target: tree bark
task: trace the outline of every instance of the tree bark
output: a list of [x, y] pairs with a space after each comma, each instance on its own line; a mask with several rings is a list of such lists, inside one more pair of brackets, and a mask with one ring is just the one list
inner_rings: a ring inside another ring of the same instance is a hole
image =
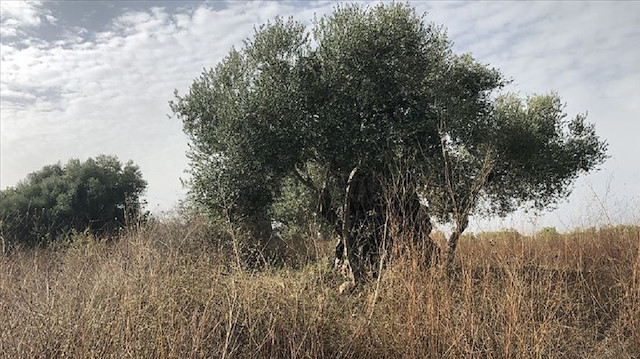
[[338, 269], [343, 275], [345, 277], [345, 281], [339, 288], [340, 293], [347, 293], [354, 289], [356, 284], [356, 280], [354, 270], [352, 264], [355, 260], [353, 257], [354, 241], [352, 230], [352, 225], [351, 210], [350, 206], [351, 202], [351, 189], [355, 175], [359, 167], [354, 167], [349, 176], [346, 187], [343, 208], [342, 228], [339, 242], [336, 247], [336, 258], [334, 264], [334, 268]]
[[461, 235], [468, 226], [468, 215], [463, 216], [465, 217], [459, 219], [456, 223], [456, 227], [448, 239], [447, 244], [447, 252], [445, 265], [448, 272], [451, 272], [453, 268], [453, 263], [458, 242]]
[[374, 276], [380, 275], [380, 260], [394, 249], [398, 250], [397, 255], [402, 253], [420, 257], [420, 262], [427, 268], [439, 261], [440, 249], [430, 236], [432, 228], [427, 208], [423, 206], [417, 193], [413, 188], [413, 183], [401, 186], [385, 185], [375, 180], [366, 173], [358, 172], [354, 169], [347, 182], [341, 216], [341, 228], [335, 250], [334, 270], [339, 271], [346, 279], [340, 288], [341, 292], [350, 291], [356, 286], [362, 276], [370, 272]]

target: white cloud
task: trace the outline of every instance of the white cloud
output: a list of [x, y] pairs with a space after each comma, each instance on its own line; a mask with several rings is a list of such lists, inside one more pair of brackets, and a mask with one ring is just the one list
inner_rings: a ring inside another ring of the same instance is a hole
[[42, 2], [36, 1], [19, 1], [4, 1], [0, 2], [0, 12], [1, 16], [0, 29], [0, 37], [12, 37], [16, 36], [26, 29], [40, 26], [43, 20], [53, 24], [58, 20], [49, 12], [42, 8]]
[[[454, 5], [447, 3], [416, 3], [418, 7], [431, 12], [427, 18], [447, 25], [456, 51], [472, 52], [477, 59], [501, 69], [504, 74], [514, 79], [514, 84], [507, 89], [525, 94], [557, 91], [567, 103], [566, 111], [571, 116], [585, 112], [589, 114], [588, 120], [595, 123], [597, 132], [610, 143], [609, 154], [613, 157], [605, 163], [602, 170], [580, 178], [572, 195], [554, 211], [539, 218], [519, 213], [502, 221], [477, 219], [476, 228], [494, 228], [501, 225], [522, 228], [534, 228], [543, 225], [553, 225], [563, 230], [579, 226], [638, 221], [638, 211], [618, 209], [637, 208], [640, 201], [640, 169], [636, 156], [640, 149], [636, 137], [640, 130], [640, 106], [636, 98], [640, 92], [640, 48], [632, 44], [640, 43], [640, 2], [566, 2], [562, 3], [540, 2], [474, 2]], [[523, 222], [523, 217], [532, 219]]]
[[0, 11], [2, 11], [3, 20], [15, 24], [20, 24], [26, 26], [37, 26], [41, 23], [39, 11], [40, 3], [38, 2], [16, 1], [5, 1], [0, 4]]
[[238, 45], [253, 32], [253, 24], [265, 22], [276, 15], [293, 11], [290, 6], [266, 3], [259, 6], [239, 4], [217, 11], [203, 5], [191, 12], [173, 15], [160, 8], [154, 8], [146, 12], [130, 12], [118, 17], [107, 31], [98, 34], [95, 41], [79, 43], [74, 39], [61, 43], [33, 43], [31, 47], [21, 48], [3, 45], [2, 76], [2, 186], [12, 185], [28, 173], [50, 163], [74, 157], [86, 157], [104, 153], [113, 153], [124, 159], [132, 159], [139, 164], [149, 182], [149, 202], [167, 209], [182, 193], [179, 177], [186, 166], [186, 141], [179, 120], [167, 118], [168, 104], [176, 87], [183, 92], [205, 67], [214, 66], [234, 45]]

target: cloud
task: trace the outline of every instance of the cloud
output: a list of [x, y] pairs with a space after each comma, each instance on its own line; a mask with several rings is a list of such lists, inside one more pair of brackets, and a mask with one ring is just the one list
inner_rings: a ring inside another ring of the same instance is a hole
[[1, 20], [0, 25], [0, 36], [4, 38], [15, 37], [27, 30], [33, 28], [40, 26], [43, 20], [54, 25], [57, 19], [48, 11], [42, 8], [42, 2], [34, 1], [2, 1], [0, 5]]
[[635, 138], [640, 131], [640, 106], [636, 98], [640, 90], [640, 48], [631, 45], [640, 42], [640, 2], [564, 2], [560, 3], [538, 2], [481, 2], [457, 3], [436, 2], [432, 3], [416, 3], [420, 10], [429, 12], [427, 19], [447, 25], [449, 35], [457, 52], [472, 52], [478, 60], [495, 66], [515, 82], [505, 90], [527, 94], [557, 91], [567, 103], [566, 111], [569, 116], [588, 112], [588, 120], [595, 123], [598, 134], [609, 142], [610, 158], [599, 171], [580, 178], [572, 195], [554, 211], [537, 218], [521, 212], [502, 221], [477, 219], [478, 227], [495, 228], [500, 223], [508, 227], [523, 218], [532, 218], [532, 223], [515, 223], [518, 228], [533, 228], [542, 223], [565, 230], [574, 227], [638, 221], [632, 216], [638, 212], [618, 210], [640, 204], [640, 184], [636, 179], [640, 174], [636, 156], [639, 147]]
[[0, 81], [2, 93], [2, 186], [12, 185], [28, 173], [50, 163], [75, 157], [86, 157], [104, 153], [116, 154], [122, 159], [132, 159], [139, 164], [149, 183], [149, 200], [152, 205], [158, 204], [167, 209], [182, 193], [179, 177], [186, 166], [186, 140], [179, 120], [167, 117], [174, 88], [184, 92], [204, 68], [214, 66], [233, 46], [237, 46], [253, 33], [253, 24], [264, 22], [279, 14], [293, 13], [293, 8], [285, 4], [264, 3], [259, 6], [240, 4], [217, 10], [204, 5], [179, 13], [170, 13], [162, 7], [151, 8], [147, 11], [132, 11], [115, 18], [107, 29], [96, 34], [91, 42], [71, 39], [46, 42], [32, 41], [30, 47], [3, 45], [2, 74]]

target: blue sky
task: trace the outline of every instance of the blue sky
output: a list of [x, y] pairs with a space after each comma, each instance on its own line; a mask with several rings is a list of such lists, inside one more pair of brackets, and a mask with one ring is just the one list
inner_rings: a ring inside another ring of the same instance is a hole
[[[168, 101], [172, 99], [174, 88], [183, 93], [203, 69], [214, 66], [230, 49], [252, 34], [253, 27], [277, 16], [291, 16], [308, 23], [314, 16], [329, 13], [336, 4], [331, 2], [273, 2], [103, 1], [26, 2], [2, 0], [1, 5], [0, 128], [0, 188], [14, 185], [28, 174], [48, 164], [107, 153], [138, 164], [149, 183], [147, 198], [151, 210], [169, 210], [184, 194], [179, 177], [185, 177], [187, 141], [179, 120], [170, 116]], [[600, 135], [608, 141], [610, 158], [598, 171], [578, 180], [572, 195], [555, 209], [540, 216], [519, 212], [504, 219], [475, 218], [471, 223], [474, 231], [511, 227], [529, 231], [552, 225], [563, 231], [578, 227], [623, 223], [640, 223], [640, 45], [640, 2], [483, 2], [410, 2], [420, 12], [429, 12], [425, 20], [445, 26], [457, 52], [471, 52], [475, 58], [498, 68], [514, 82], [507, 90], [526, 94], [556, 91], [564, 98], [569, 116], [586, 112]]]

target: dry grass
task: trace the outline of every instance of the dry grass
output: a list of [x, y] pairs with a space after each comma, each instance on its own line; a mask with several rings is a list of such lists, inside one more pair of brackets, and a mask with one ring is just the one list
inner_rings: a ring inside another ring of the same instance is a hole
[[458, 266], [452, 279], [438, 269], [426, 270], [409, 256], [397, 257], [383, 270], [376, 297], [376, 282], [366, 283], [346, 297], [335, 292], [340, 279], [328, 271], [327, 259], [296, 268], [273, 268], [252, 272], [235, 268], [229, 254], [203, 225], [166, 222], [126, 233], [117, 241], [109, 243], [80, 235], [73, 244], [51, 249], [16, 252], [0, 258], [0, 355], [9, 358], [27, 357], [246, 358], [542, 358], [640, 358], [640, 227], [626, 227], [526, 238], [509, 231], [461, 239]]

